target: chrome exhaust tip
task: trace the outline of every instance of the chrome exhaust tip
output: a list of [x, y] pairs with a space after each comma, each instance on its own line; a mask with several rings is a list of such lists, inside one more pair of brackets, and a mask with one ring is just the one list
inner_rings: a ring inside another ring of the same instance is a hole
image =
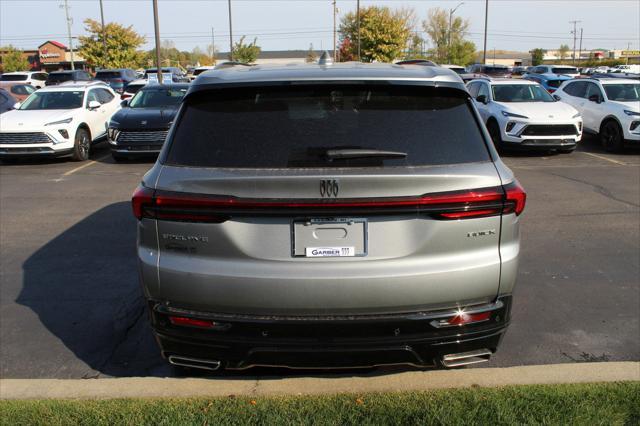
[[443, 356], [442, 361], [442, 365], [448, 368], [455, 367], [472, 364], [480, 363], [489, 361], [492, 352], [486, 348], [477, 350], [453, 354], [448, 354]]
[[213, 360], [199, 359], [180, 356], [170, 355], [168, 358], [169, 363], [177, 366], [194, 368], [207, 370], [214, 371], [219, 369], [221, 365], [220, 361]]

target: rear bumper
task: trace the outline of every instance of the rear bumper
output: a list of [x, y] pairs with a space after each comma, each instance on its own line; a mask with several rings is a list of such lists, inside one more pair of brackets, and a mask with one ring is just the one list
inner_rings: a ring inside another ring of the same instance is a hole
[[[445, 315], [445, 311], [408, 313], [395, 315], [309, 318], [301, 317], [258, 317], [173, 311], [164, 304], [150, 302], [152, 325], [164, 358], [180, 357], [221, 362], [227, 369], [243, 369], [255, 366], [273, 366], [295, 368], [351, 368], [398, 364], [406, 364], [424, 367], [437, 365], [445, 355], [481, 350], [496, 351], [509, 323], [511, 297], [505, 296], [490, 305], [476, 308], [492, 311], [489, 320], [468, 325], [440, 328], [433, 324]], [[167, 315], [181, 315], [214, 321], [221, 326], [217, 329], [206, 329], [171, 325]]]

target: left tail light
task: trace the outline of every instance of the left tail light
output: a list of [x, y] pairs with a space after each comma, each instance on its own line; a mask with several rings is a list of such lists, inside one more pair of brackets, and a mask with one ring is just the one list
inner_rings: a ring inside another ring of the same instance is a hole
[[154, 190], [141, 185], [136, 188], [133, 194], [132, 199], [132, 205], [134, 216], [139, 220], [143, 218], [143, 211], [146, 206], [152, 206], [153, 200]]

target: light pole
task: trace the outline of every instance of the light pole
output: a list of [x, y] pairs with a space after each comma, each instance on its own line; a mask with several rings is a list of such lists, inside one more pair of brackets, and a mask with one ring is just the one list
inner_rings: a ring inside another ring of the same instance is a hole
[[107, 68], [107, 50], [106, 37], [104, 20], [103, 5], [103, 1], [99, 0], [100, 8], [102, 37], [103, 51], [103, 65], [102, 63], [103, 68]]
[[228, 0], [228, 7], [229, 27], [229, 47], [230, 45], [229, 53], [229, 57], [230, 61], [233, 61], [233, 47], [232, 22], [231, 1], [232, 0]]
[[361, 47], [360, 26], [360, 0], [357, 0], [357, 56], [359, 63], [361, 60]]
[[448, 42], [448, 62], [451, 63], [451, 42], [452, 22], [452, 17], [455, 12], [458, 8], [464, 4], [464, 2], [460, 2], [455, 8], [449, 10], [449, 21]]
[[485, 0], [485, 17], [484, 34], [484, 38], [483, 59], [483, 64], [487, 63], [486, 62], [487, 44], [487, 35], [488, 15], [488, 0]]
[[334, 62], [337, 62], [336, 45], [336, 17], [337, 13], [336, 0], [333, 0], [332, 5], [333, 3], [333, 58]]
[[71, 68], [73, 70], [75, 69], [74, 62], [73, 39], [72, 41], [71, 30], [72, 19], [69, 15], [69, 8], [68, 1], [64, 0], [64, 6], [66, 17], [68, 35], [70, 52]]
[[158, 9], [157, 0], [152, 0], [153, 2], [154, 23], [155, 39], [156, 60], [157, 74], [159, 83], [162, 84], [162, 69], [160, 57], [160, 39], [159, 26]]

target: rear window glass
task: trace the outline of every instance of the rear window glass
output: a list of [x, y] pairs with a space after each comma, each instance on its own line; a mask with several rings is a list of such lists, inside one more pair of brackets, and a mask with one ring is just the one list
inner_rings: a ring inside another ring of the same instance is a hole
[[[275, 88], [231, 89], [195, 94], [185, 107], [166, 158], [167, 164], [202, 167], [244, 168], [359, 167], [390, 167], [431, 165], [486, 161], [490, 159], [479, 128], [469, 106], [466, 93], [442, 88], [378, 86], [303, 86], [296, 88]], [[336, 150], [393, 151], [407, 156], [377, 156], [338, 158], [330, 153]]]
[[48, 79], [49, 81], [58, 82], [67, 81], [72, 79], [72, 74], [68, 73], [53, 73], [49, 74]]
[[113, 79], [122, 78], [120, 72], [110, 71], [98, 71], [96, 75], [96, 79]]
[[28, 77], [28, 75], [15, 75], [5, 74], [0, 76], [0, 81], [26, 81]]
[[563, 80], [548, 80], [547, 83], [548, 86], [551, 87], [556, 88], [560, 87], [560, 86], [563, 82]]
[[576, 68], [566, 67], [556, 67], [552, 68], [552, 73], [555, 74], [576, 74], [578, 73]]

